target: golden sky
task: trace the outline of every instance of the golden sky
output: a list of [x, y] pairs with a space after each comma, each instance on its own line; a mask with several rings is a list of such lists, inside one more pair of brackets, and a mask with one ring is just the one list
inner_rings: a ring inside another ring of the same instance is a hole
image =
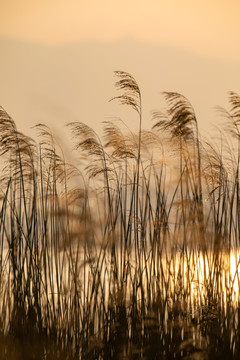
[[210, 57], [222, 57], [232, 59], [240, 59], [240, 47], [239, 43], [240, 27], [240, 0], [40, 0], [0, 0], [1, 21], [0, 26], [0, 36], [9, 36], [31, 41], [52, 44], [86, 41], [97, 41], [106, 42], [129, 38], [149, 43], [162, 44], [184, 48]]

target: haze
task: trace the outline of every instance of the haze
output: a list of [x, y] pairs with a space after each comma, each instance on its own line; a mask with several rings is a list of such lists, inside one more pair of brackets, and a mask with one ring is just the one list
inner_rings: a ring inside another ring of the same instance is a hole
[[120, 109], [107, 102], [114, 94], [113, 70], [124, 70], [133, 74], [141, 86], [144, 98], [145, 123], [148, 124], [151, 110], [163, 107], [160, 91], [179, 91], [190, 99], [199, 117], [200, 126], [206, 130], [215, 117], [213, 109], [216, 104], [227, 106], [227, 92], [231, 90], [240, 93], [240, 77], [239, 73], [240, 55], [239, 37], [240, 33], [240, 2], [236, 0], [221, 1], [173, 0], [124, 1], [106, 0], [79, 1], [49, 0], [36, 1], [32, 0], [9, 0], [0, 2], [1, 19], [0, 28], [0, 44], [1, 48], [0, 67], [0, 104], [13, 116], [20, 128], [26, 128], [38, 122], [45, 122], [56, 128], [68, 121], [76, 120], [85, 121], [98, 128], [107, 115], [121, 115]]
[[0, 36], [10, 36], [33, 41], [38, 41], [50, 44], [85, 41], [114, 41], [123, 38], [132, 38], [136, 40], [158, 44], [165, 44], [184, 48], [195, 51], [208, 56], [220, 56], [232, 58], [240, 57], [240, 50], [238, 42], [240, 27], [239, 22], [240, 2], [236, 0], [145, 0], [138, 1], [134, 0], [90, 0], [72, 0], [68, 1], [62, 0], [10, 0], [1, 2], [1, 15]]

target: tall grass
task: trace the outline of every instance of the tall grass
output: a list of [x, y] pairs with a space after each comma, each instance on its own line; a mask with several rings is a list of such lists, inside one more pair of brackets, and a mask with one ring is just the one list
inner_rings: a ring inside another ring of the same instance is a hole
[[68, 124], [75, 144], [74, 151], [79, 155], [80, 165], [74, 166], [66, 162], [60, 147], [48, 127], [40, 124], [35, 127], [40, 136], [38, 142], [18, 132], [14, 122], [4, 109], [0, 108], [0, 148], [2, 169], [1, 184], [0, 236], [0, 359], [159, 359], [201, 359], [226, 357], [238, 360], [240, 354], [239, 309], [239, 174], [240, 150], [239, 141], [240, 99], [237, 94], [229, 93], [230, 111], [221, 110], [229, 134], [225, 137], [221, 131], [221, 139], [216, 145], [201, 139], [193, 107], [182, 94], [166, 92], [167, 113], [153, 112], [154, 128], [147, 131], [142, 128], [142, 96], [136, 80], [129, 73], [117, 72], [116, 88], [122, 92], [113, 98], [139, 115], [138, 133], [134, 134], [125, 128], [123, 122], [112, 120], [104, 123], [104, 134], [102, 138], [89, 126], [80, 122]]

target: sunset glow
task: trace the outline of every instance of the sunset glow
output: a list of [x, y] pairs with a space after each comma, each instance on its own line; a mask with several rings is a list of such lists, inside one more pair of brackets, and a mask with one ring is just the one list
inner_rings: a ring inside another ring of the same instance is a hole
[[234, 0], [228, 1], [204, 1], [194, 0], [190, 1], [184, 0], [158, 1], [154, 0], [146, 1], [112, 1], [106, 0], [80, 1], [72, 0], [67, 3], [63, 0], [37, 1], [24, 0], [20, 2], [15, 0], [11, 0], [1, 5], [1, 15], [0, 36], [7, 36], [19, 38], [34, 42], [41, 42], [49, 44], [56, 44], [83, 41], [94, 41], [107, 42], [127, 38], [131, 38], [143, 42], [159, 44], [166, 44], [185, 48], [206, 56], [232, 58], [240, 58], [240, 52], [238, 44], [240, 29], [238, 18], [240, 11], [240, 3]]

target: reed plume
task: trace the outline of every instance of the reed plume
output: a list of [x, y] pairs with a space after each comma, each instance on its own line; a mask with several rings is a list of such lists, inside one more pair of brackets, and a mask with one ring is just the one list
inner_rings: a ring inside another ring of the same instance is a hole
[[[115, 359], [120, 358], [173, 359], [239, 358], [240, 333], [239, 328], [239, 241], [240, 227], [239, 194], [239, 162], [240, 156], [239, 127], [240, 99], [236, 93], [229, 93], [230, 110], [220, 109], [226, 123], [221, 131], [221, 141], [216, 145], [209, 141], [203, 141], [199, 133], [197, 118], [192, 105], [183, 95], [173, 92], [164, 92], [167, 108], [166, 114], [158, 110], [153, 113], [155, 124], [152, 130], [142, 130], [142, 95], [137, 82], [131, 74], [117, 70], [116, 88], [122, 94], [111, 98], [126, 106], [137, 114], [139, 121], [137, 134], [122, 128], [123, 122], [104, 121], [103, 139], [90, 126], [80, 122], [68, 124], [80, 162], [76, 164], [69, 163], [50, 129], [42, 124], [35, 125], [39, 136], [36, 141], [19, 132], [13, 120], [4, 109], [0, 107], [0, 153], [2, 164], [0, 211], [0, 359]], [[169, 153], [171, 163], [165, 160]]]

